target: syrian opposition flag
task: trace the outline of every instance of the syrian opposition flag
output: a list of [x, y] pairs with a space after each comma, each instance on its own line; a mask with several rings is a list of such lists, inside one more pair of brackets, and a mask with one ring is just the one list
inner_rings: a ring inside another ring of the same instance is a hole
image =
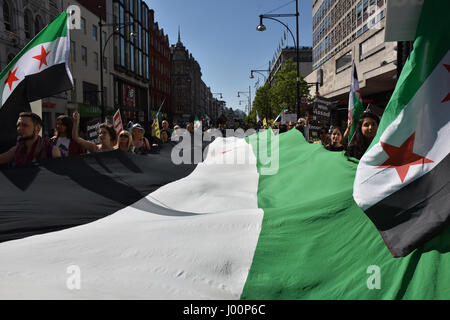
[[285, 107], [279, 114], [274, 121], [274, 123], [278, 121], [277, 120], [281, 117], [281, 115], [286, 113], [288, 110], [289, 109]]
[[120, 133], [123, 129], [123, 125], [121, 117], [120, 109], [118, 109], [114, 115], [113, 120], [114, 128], [116, 132], [116, 133]]
[[0, 95], [1, 99], [0, 110], [0, 147], [15, 145], [16, 139], [16, 123], [20, 112], [31, 111], [29, 102], [53, 95], [71, 89], [73, 85], [72, 77], [68, 67], [68, 62], [70, 50], [70, 46], [67, 11], [60, 15], [27, 44], [23, 50], [16, 56], [0, 74]]
[[[162, 144], [159, 154], [133, 155], [120, 150], [45, 161], [38, 167], [0, 170], [0, 299], [249, 299], [254, 300], [299, 299], [449, 299], [450, 267], [450, 229], [446, 230], [421, 248], [415, 255], [393, 259], [372, 223], [355, 203], [352, 196], [353, 184], [357, 163], [349, 162], [343, 152], [329, 152], [321, 146], [307, 143], [297, 129], [278, 135], [266, 130], [246, 138], [216, 138], [204, 151], [205, 158], [199, 163], [176, 165], [171, 159], [174, 153], [169, 144]], [[376, 267], [382, 282], [377, 282]]]
[[194, 129], [198, 129], [201, 128], [201, 124], [202, 124], [201, 120], [199, 120], [197, 116], [195, 116], [194, 121]]
[[358, 79], [356, 66], [353, 60], [352, 63], [352, 67], [350, 88], [348, 110], [348, 121], [353, 120], [353, 124], [350, 130], [348, 138], [348, 142], [350, 142], [354, 135], [356, 126], [359, 120], [360, 116], [364, 111]]
[[208, 127], [210, 124], [211, 119], [210, 118], [206, 113], [204, 116], [204, 118], [207, 122]]
[[379, 230], [386, 244], [394, 257], [405, 256], [448, 228], [450, 217], [450, 85], [450, 44], [449, 21], [447, 14], [450, 10], [450, 1], [426, 1], [423, 5], [413, 49], [404, 67], [390, 101], [382, 117], [377, 134], [368, 150], [360, 161], [354, 184], [354, 197], [359, 206], [363, 209]]

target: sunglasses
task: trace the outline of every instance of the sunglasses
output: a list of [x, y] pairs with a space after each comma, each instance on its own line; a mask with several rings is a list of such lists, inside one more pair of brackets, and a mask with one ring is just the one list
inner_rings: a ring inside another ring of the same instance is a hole
[[128, 135], [124, 134], [120, 134], [122, 135], [119, 135], [119, 137], [127, 137], [128, 139]]

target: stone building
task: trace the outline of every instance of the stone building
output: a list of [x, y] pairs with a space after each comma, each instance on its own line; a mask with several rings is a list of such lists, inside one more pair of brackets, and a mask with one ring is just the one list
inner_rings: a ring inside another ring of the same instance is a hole
[[172, 113], [174, 123], [183, 124], [187, 122], [192, 122], [196, 116], [200, 119], [203, 118], [209, 105], [208, 97], [210, 97], [210, 90], [202, 80], [201, 68], [199, 64], [192, 55], [186, 48], [181, 41], [180, 31], [178, 34], [178, 40], [176, 44], [171, 46], [171, 75]]
[[154, 11], [150, 10], [149, 20], [150, 40], [150, 51], [149, 55], [150, 59], [150, 72], [151, 76], [149, 97], [150, 113], [155, 116], [162, 104], [160, 119], [161, 118], [166, 118], [170, 120], [172, 111], [171, 101], [170, 62], [170, 46], [168, 36], [164, 34], [164, 29], [160, 29], [158, 23], [154, 19]]

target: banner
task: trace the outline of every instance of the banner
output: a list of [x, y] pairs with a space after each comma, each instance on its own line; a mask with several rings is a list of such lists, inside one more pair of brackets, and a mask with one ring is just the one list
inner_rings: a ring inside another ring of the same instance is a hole
[[123, 125], [120, 112], [120, 109], [118, 109], [114, 115], [113, 119], [114, 127], [114, 128], [117, 134], [123, 130]]
[[89, 122], [88, 121], [87, 128], [87, 140], [88, 140], [97, 144], [99, 143], [98, 134], [98, 130], [100, 125], [100, 121], [97, 119]]

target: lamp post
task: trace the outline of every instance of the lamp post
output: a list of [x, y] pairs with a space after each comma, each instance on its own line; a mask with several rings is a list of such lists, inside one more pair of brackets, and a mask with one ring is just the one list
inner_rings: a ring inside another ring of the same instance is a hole
[[253, 73], [255, 72], [261, 74], [264, 78], [265, 83], [267, 81], [267, 77], [261, 72], [270, 72], [270, 70], [256, 70], [252, 69], [250, 75], [250, 77], [248, 78], [253, 79], [254, 77]]
[[220, 99], [222, 99], [223, 98], [222, 93], [212, 93], [212, 95], [220, 95]]
[[[100, 57], [100, 85], [101, 87], [99, 91], [101, 92], [100, 106], [101, 110], [101, 122], [104, 122], [105, 118], [104, 103], [104, 88], [103, 67], [104, 53], [107, 45], [110, 39], [119, 32], [120, 29], [129, 26], [134, 25], [134, 23], [119, 23], [105, 24], [101, 22], [101, 15], [98, 22], [100, 35], [99, 37]], [[103, 46], [103, 38], [102, 27], [108, 27], [113, 25], [114, 31], [109, 36], [106, 40]], [[138, 34], [135, 32], [130, 32], [129, 35], [130, 37], [134, 37]], [[101, 8], [101, 6], [98, 7]]]
[[251, 89], [249, 85], [249, 90], [247, 91], [238, 91], [237, 97], [239, 98], [241, 93], [247, 95], [248, 99], [248, 114], [250, 114], [251, 110]]
[[[260, 23], [257, 27], [258, 32], [267, 30], [263, 23], [263, 19], [269, 19], [274, 20], [280, 23], [285, 26], [290, 33], [294, 41], [296, 49], [297, 63], [296, 62], [297, 68], [297, 107], [297, 113], [299, 116], [300, 110], [300, 80], [299, 57], [299, 17], [298, 4], [298, 0], [296, 0], [296, 14], [264, 14], [260, 15]], [[278, 17], [293, 17], [294, 15], [296, 18], [296, 41], [291, 31], [287, 25], [281, 21], [275, 18]]]

